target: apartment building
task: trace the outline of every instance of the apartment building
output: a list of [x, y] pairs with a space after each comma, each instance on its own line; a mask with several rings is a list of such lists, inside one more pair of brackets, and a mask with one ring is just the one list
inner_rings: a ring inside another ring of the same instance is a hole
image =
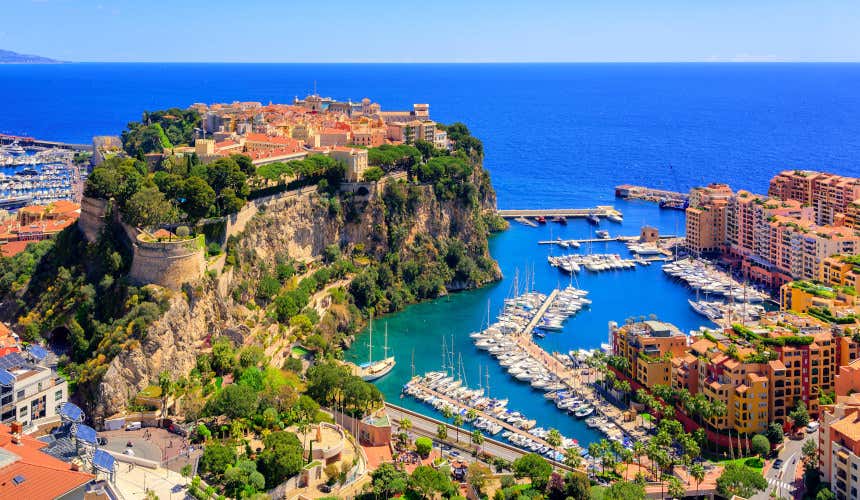
[[[712, 402], [719, 401], [726, 407], [725, 415], [714, 415], [707, 420], [711, 427], [719, 431], [729, 430], [743, 434], [764, 432], [769, 422], [769, 380], [766, 374], [766, 365], [762, 363], [745, 362], [717, 350], [710, 353], [710, 358], [698, 364], [698, 384], [699, 392]], [[746, 352], [737, 357], [743, 359]]]
[[860, 493], [860, 394], [838, 398], [836, 404], [824, 407], [819, 418], [820, 425], [818, 446], [819, 452], [819, 468], [824, 482], [829, 482], [831, 489], [838, 500], [856, 499]]
[[769, 190], [769, 195], [782, 199], [790, 199], [798, 201], [813, 208], [815, 215], [815, 222], [820, 225], [834, 224], [838, 219], [838, 214], [847, 214], [850, 206], [855, 200], [860, 199], [860, 179], [832, 174], [803, 170], [782, 171], [770, 181]]
[[673, 325], [658, 321], [645, 321], [619, 326], [611, 325], [610, 334], [613, 344], [613, 354], [626, 358], [629, 368], [629, 373], [636, 382], [647, 387], [652, 387], [657, 384], [672, 385], [671, 371], [672, 357], [685, 355], [687, 344], [687, 336]]
[[841, 255], [837, 256], [828, 257], [822, 260], [818, 279], [823, 283], [835, 287], [846, 287], [857, 291], [860, 280], [860, 259], [854, 257]]
[[44, 363], [45, 355], [44, 349], [31, 347], [28, 352], [10, 352], [0, 358], [0, 423], [7, 424], [17, 420], [25, 427], [36, 426], [55, 420], [58, 416], [57, 410], [60, 405], [68, 400], [67, 381]]
[[722, 250], [726, 242], [726, 230], [727, 212], [733, 193], [727, 184], [712, 184], [706, 187], [693, 189], [690, 193], [690, 204], [686, 211], [686, 245], [689, 252], [694, 255], [698, 256], [717, 253]]

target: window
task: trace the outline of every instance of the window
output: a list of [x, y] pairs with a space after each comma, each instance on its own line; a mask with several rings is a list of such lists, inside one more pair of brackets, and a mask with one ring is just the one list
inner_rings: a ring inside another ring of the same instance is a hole
[[26, 417], [24, 416], [28, 415], [28, 408], [26, 405], [19, 408], [18, 413], [19, 418]]
[[55, 394], [55, 402], [57, 401], [61, 401], [63, 397], [63, 392], [62, 390], [58, 390]]
[[16, 398], [19, 399], [23, 399], [25, 396], [25, 390], [22, 389], [17, 392]]

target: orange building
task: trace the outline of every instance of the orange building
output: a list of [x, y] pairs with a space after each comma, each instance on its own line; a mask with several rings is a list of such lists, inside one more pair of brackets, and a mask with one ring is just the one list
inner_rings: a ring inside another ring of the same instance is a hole
[[627, 324], [620, 327], [611, 327], [610, 333], [613, 340], [613, 353], [626, 359], [629, 367], [629, 373], [635, 381], [647, 387], [651, 387], [660, 384], [668, 386], [672, 384], [671, 373], [671, 357], [685, 355], [687, 344], [687, 336], [673, 325], [658, 321], [646, 321]]
[[721, 251], [726, 242], [726, 232], [727, 210], [733, 193], [727, 184], [712, 184], [706, 187], [693, 189], [690, 194], [690, 205], [686, 210], [686, 245], [689, 252], [695, 255], [711, 254]]

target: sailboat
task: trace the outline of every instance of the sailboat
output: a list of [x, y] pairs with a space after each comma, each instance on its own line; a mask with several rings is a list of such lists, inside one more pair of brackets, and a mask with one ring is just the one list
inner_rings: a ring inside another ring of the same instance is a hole
[[369, 331], [369, 340], [368, 344], [369, 350], [368, 362], [363, 364], [359, 365], [360, 375], [363, 380], [368, 382], [377, 380], [385, 376], [393, 369], [396, 364], [396, 358], [387, 356], [388, 352], [388, 348], [387, 341], [388, 337], [387, 328], [387, 322], [385, 327], [384, 358], [374, 363], [373, 359], [372, 328], [372, 319], [371, 319]]

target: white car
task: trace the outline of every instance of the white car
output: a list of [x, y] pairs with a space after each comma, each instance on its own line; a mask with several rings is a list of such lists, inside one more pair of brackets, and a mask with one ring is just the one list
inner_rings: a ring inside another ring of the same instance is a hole
[[811, 433], [811, 432], [815, 432], [819, 427], [819, 422], [815, 421], [814, 422], [810, 422], [806, 427], [807, 431]]

